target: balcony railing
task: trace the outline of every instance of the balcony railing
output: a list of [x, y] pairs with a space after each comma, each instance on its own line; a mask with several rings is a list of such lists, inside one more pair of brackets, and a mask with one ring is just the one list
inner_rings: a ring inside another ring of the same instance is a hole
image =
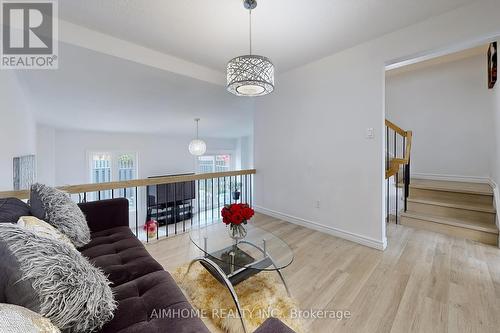
[[[79, 203], [118, 197], [132, 198], [129, 212], [131, 228], [139, 239], [148, 242], [153, 238], [158, 239], [184, 233], [192, 228], [217, 222], [221, 219], [220, 212], [224, 205], [237, 202], [246, 203], [252, 206], [253, 200], [253, 175], [257, 173], [255, 169], [244, 170], [212, 173], [175, 175], [125, 181], [63, 186], [57, 188], [69, 193], [75, 202]], [[23, 200], [29, 199], [29, 190], [0, 192], [0, 198], [13, 197]], [[151, 219], [157, 221], [159, 225], [154, 236], [143, 229], [145, 222]]]

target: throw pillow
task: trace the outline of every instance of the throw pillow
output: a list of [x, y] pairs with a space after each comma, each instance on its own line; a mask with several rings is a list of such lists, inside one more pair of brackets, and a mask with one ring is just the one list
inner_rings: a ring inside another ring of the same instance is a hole
[[18, 219], [17, 225], [25, 229], [30, 230], [36, 233], [37, 235], [54, 239], [64, 242], [70, 246], [74, 247], [73, 243], [69, 239], [69, 238], [60, 232], [55, 228], [46, 222], [37, 218], [33, 216], [23, 216]]
[[90, 242], [90, 232], [84, 215], [76, 203], [72, 201], [68, 193], [39, 183], [32, 185], [30, 195], [30, 204], [32, 208], [32, 215], [47, 222], [52, 225], [69, 238], [76, 247], [81, 247]]
[[90, 332], [100, 329], [107, 322], [112, 319], [116, 305], [109, 282], [101, 270], [95, 267], [74, 248], [62, 242], [49, 238], [39, 236], [33, 231], [24, 229], [12, 224], [0, 224], [0, 302], [23, 306], [48, 318], [64, 332]]
[[52, 324], [50, 320], [28, 309], [16, 305], [0, 303], [0, 332], [19, 333], [60, 333], [60, 330]]
[[16, 198], [5, 198], [0, 200], [0, 223], [8, 222], [9, 223], [16, 223], [21, 216], [30, 215], [30, 207], [24, 202]]

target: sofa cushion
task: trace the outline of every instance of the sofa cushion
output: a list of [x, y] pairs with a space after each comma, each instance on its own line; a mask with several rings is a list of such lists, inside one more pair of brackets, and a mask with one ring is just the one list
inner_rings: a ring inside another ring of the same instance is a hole
[[91, 234], [91, 242], [79, 249], [83, 255], [89, 259], [94, 265], [101, 268], [107, 274], [114, 287], [135, 279], [149, 273], [163, 270], [162, 266], [151, 257], [141, 242], [134, 235], [129, 227], [116, 227], [92, 233]]
[[285, 324], [278, 319], [271, 317], [266, 320], [254, 333], [294, 333], [294, 331]]
[[60, 329], [53, 325], [49, 319], [42, 316], [41, 315], [26, 308], [10, 304], [0, 304], [0, 332], [19, 333], [60, 333]]
[[6, 222], [11, 223], [16, 223], [21, 216], [26, 216], [31, 215], [30, 211], [30, 207], [24, 202], [16, 198], [4, 198], [0, 200], [0, 223]]
[[6, 243], [0, 240], [0, 303], [13, 303], [28, 308], [33, 311], [38, 312], [40, 311], [40, 302], [31, 285], [31, 281], [22, 279], [23, 275], [18, 261], [9, 248]]
[[33, 216], [21, 216], [17, 222], [18, 226], [24, 229], [31, 230], [39, 236], [55, 239], [64, 243], [74, 248], [75, 248], [73, 244], [68, 237], [63, 234], [54, 227], [46, 222], [37, 218]]
[[3, 288], [3, 293], [4, 302], [22, 306], [39, 313], [48, 318], [61, 329], [68, 332], [90, 332], [100, 328], [113, 317], [113, 313], [116, 307], [115, 301], [108, 281], [101, 270], [91, 265], [75, 248], [57, 240], [39, 236], [33, 231], [24, 229], [16, 225], [6, 224], [0, 224], [0, 246], [2, 258], [0, 258], [0, 284]]
[[141, 332], [156, 333], [210, 333], [198, 317], [171, 276], [164, 270], [147, 274], [138, 278], [113, 288], [115, 296], [119, 303], [114, 319], [103, 327], [101, 332], [110, 333], [137, 333]]
[[77, 204], [73, 202], [69, 194], [65, 192], [52, 187], [37, 183], [32, 185], [30, 193], [30, 202], [32, 215], [47, 222], [55, 227], [69, 238], [77, 248], [87, 244], [90, 240], [90, 231], [86, 221], [85, 217]]

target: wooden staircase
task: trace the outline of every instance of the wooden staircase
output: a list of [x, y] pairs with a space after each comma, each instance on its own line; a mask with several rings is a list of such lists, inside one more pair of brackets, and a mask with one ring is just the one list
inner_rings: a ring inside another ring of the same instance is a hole
[[409, 186], [409, 196], [407, 200], [407, 211], [401, 214], [401, 224], [427, 230], [464, 238], [492, 245], [498, 245], [499, 237], [499, 231], [496, 225], [496, 210], [493, 203], [493, 191], [488, 184], [412, 179]]

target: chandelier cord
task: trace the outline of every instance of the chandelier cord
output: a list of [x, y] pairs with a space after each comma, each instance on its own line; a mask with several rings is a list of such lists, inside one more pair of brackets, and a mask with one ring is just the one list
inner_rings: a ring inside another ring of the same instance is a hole
[[252, 22], [251, 17], [252, 9], [250, 9], [249, 12], [249, 39], [250, 51], [250, 55], [252, 55]]
[[196, 138], [198, 141], [199, 137], [199, 131], [198, 127], [199, 123], [199, 119], [196, 119]]

